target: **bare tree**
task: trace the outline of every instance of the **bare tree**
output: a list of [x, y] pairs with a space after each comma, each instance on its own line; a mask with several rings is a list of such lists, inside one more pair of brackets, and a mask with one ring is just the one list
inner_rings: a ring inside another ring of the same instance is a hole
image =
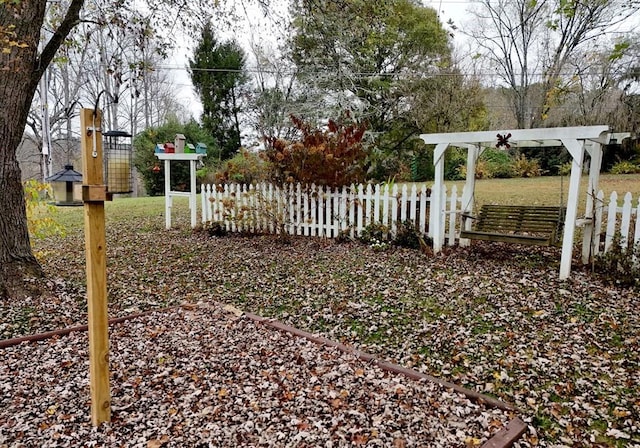
[[[589, 45], [601, 39], [636, 12], [638, 7], [638, 0], [479, 0], [479, 5], [474, 11], [477, 27], [467, 32], [476, 42], [484, 56], [509, 90], [518, 127], [537, 127], [544, 124], [559, 95], [566, 86], [567, 79], [574, 73], [566, 73], [571, 68], [569, 62]], [[536, 95], [531, 88], [536, 84], [541, 85]]]

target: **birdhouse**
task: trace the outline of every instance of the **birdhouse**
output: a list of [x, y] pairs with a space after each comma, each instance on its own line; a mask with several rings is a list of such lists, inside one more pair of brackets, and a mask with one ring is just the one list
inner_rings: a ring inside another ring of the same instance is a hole
[[175, 147], [174, 143], [168, 142], [164, 144], [164, 153], [172, 154], [175, 153]]
[[133, 192], [132, 164], [132, 147], [131, 134], [124, 131], [108, 131], [103, 134], [104, 142], [105, 176], [108, 192], [114, 194], [121, 194]]
[[159, 144], [156, 144], [154, 151], [154, 153], [163, 153], [164, 151], [164, 149], [163, 145]]
[[195, 150], [196, 148], [196, 153], [201, 154], [207, 154], [207, 146], [205, 143], [199, 142], [196, 145]]
[[175, 152], [178, 153], [184, 153], [184, 150], [186, 138], [183, 134], [176, 134], [175, 137]]
[[73, 206], [82, 205], [82, 182], [83, 178], [82, 174], [74, 170], [72, 165], [65, 165], [64, 169], [54, 174], [46, 179], [52, 186], [56, 206]]
[[196, 153], [196, 150], [194, 145], [190, 143], [187, 143], [185, 146], [184, 152], [187, 153]]

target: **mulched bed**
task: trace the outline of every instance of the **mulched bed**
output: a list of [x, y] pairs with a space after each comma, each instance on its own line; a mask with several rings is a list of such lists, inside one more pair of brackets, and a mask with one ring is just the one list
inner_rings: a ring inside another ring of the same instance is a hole
[[488, 408], [431, 382], [412, 380], [358, 360], [353, 356], [287, 334], [224, 311], [218, 306], [201, 306], [156, 313], [114, 325], [111, 332], [112, 422], [93, 430], [87, 419], [89, 409], [87, 334], [80, 332], [35, 343], [25, 343], [0, 351], [0, 446], [193, 446], [369, 446], [428, 446], [435, 447], [478, 446], [506, 425], [513, 413]]
[[[639, 447], [640, 441], [640, 302], [638, 290], [607, 285], [577, 263], [569, 281], [558, 281], [559, 250], [551, 248], [527, 248], [497, 244], [476, 244], [471, 248], [455, 248], [433, 258], [415, 251], [395, 248], [383, 252], [355, 243], [341, 245], [325, 239], [295, 238], [286, 245], [273, 237], [237, 237], [211, 238], [205, 233], [192, 233], [187, 224], [176, 219], [178, 229], [165, 232], [161, 216], [108, 226], [110, 316], [114, 317], [185, 302], [226, 303], [353, 346], [382, 358], [496, 397], [520, 408], [529, 429], [516, 447], [605, 446]], [[49, 292], [39, 299], [29, 298], [1, 304], [0, 339], [86, 323], [82, 232], [74, 232], [64, 238], [38, 242], [36, 248], [49, 275]]]

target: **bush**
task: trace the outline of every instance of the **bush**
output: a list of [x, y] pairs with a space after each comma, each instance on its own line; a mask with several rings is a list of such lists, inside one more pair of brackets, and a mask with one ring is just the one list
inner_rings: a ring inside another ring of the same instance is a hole
[[[202, 142], [208, 145], [209, 151], [208, 156], [202, 159], [208, 169], [217, 163], [217, 155], [215, 151], [215, 144], [211, 136], [194, 121], [182, 125], [175, 119], [159, 127], [149, 128], [136, 135], [133, 144], [135, 149], [133, 162], [138, 172], [142, 176], [147, 193], [151, 196], [156, 196], [164, 194], [164, 164], [159, 162], [154, 152], [156, 144], [162, 144], [166, 142], [173, 142], [177, 133], [185, 135], [187, 142], [192, 143]], [[171, 162], [171, 188], [175, 190], [183, 189], [190, 184], [190, 176], [189, 162]], [[200, 171], [201, 176], [207, 171]]]
[[447, 180], [463, 180], [466, 176], [466, 172], [467, 150], [455, 147], [450, 147], [445, 153], [445, 157], [444, 178]]
[[604, 280], [612, 284], [620, 286], [640, 286], [640, 243], [633, 246], [630, 241], [626, 246], [621, 244], [621, 233], [617, 231], [613, 239], [613, 243], [611, 248], [607, 253], [597, 256], [594, 262], [594, 270], [602, 276]]
[[358, 239], [363, 243], [369, 245], [386, 240], [389, 231], [388, 227], [380, 223], [374, 223], [366, 226], [362, 231]]
[[572, 167], [572, 162], [568, 162], [563, 164], [558, 167], [558, 174], [561, 176], [566, 176], [570, 175]]
[[492, 148], [488, 148], [483, 151], [478, 162], [482, 161], [486, 162], [485, 174], [485, 178], [510, 178], [514, 176], [512, 163], [513, 163], [511, 158], [507, 151]]
[[415, 249], [420, 249], [422, 245], [421, 244], [422, 235], [418, 232], [414, 224], [410, 221], [403, 221], [397, 229], [397, 233], [393, 243], [398, 246], [406, 248]]
[[527, 159], [523, 154], [519, 154], [513, 161], [513, 170], [514, 174], [518, 177], [537, 177], [541, 175], [542, 171], [539, 163], [537, 159]]
[[[493, 177], [492, 171], [490, 166], [488, 162], [484, 160], [479, 159], [476, 163], [475, 176], [476, 179], [489, 179]], [[461, 165], [458, 169], [460, 179], [466, 179], [467, 173], [467, 169], [466, 165]]]
[[54, 196], [50, 185], [33, 180], [28, 180], [23, 184], [26, 203], [27, 224], [32, 243], [34, 239], [42, 239], [50, 236], [59, 235], [63, 236], [65, 233], [64, 227], [59, 224], [54, 218], [57, 210], [54, 205], [47, 203], [48, 199]]
[[251, 152], [244, 148], [241, 148], [240, 152], [231, 159], [227, 160], [223, 164], [215, 173], [215, 177], [214, 181], [217, 183], [230, 183], [232, 182], [244, 184], [250, 184], [260, 182], [266, 180], [267, 163], [256, 153]]
[[354, 122], [346, 112], [339, 120], [329, 120], [326, 129], [315, 128], [310, 124], [295, 116], [291, 116], [291, 120], [302, 136], [298, 139], [290, 141], [274, 138], [267, 138], [267, 148], [263, 153], [264, 157], [269, 163], [272, 180], [279, 184], [298, 182], [305, 184], [313, 183], [335, 187], [364, 181], [366, 153], [362, 142], [366, 128], [364, 124]]
[[640, 173], [640, 166], [630, 161], [621, 161], [614, 164], [610, 171], [611, 174], [633, 174]]

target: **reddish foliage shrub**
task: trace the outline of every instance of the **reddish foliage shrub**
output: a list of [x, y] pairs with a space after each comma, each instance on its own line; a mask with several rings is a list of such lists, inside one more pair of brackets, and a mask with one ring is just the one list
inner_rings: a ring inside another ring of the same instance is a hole
[[273, 181], [280, 183], [299, 182], [305, 184], [313, 183], [335, 187], [364, 181], [366, 153], [362, 142], [367, 126], [352, 120], [347, 112], [338, 121], [330, 120], [325, 129], [314, 128], [302, 119], [292, 115], [291, 120], [300, 133], [300, 139], [291, 141], [273, 138], [266, 138], [267, 148], [264, 153], [264, 157], [271, 165]]

